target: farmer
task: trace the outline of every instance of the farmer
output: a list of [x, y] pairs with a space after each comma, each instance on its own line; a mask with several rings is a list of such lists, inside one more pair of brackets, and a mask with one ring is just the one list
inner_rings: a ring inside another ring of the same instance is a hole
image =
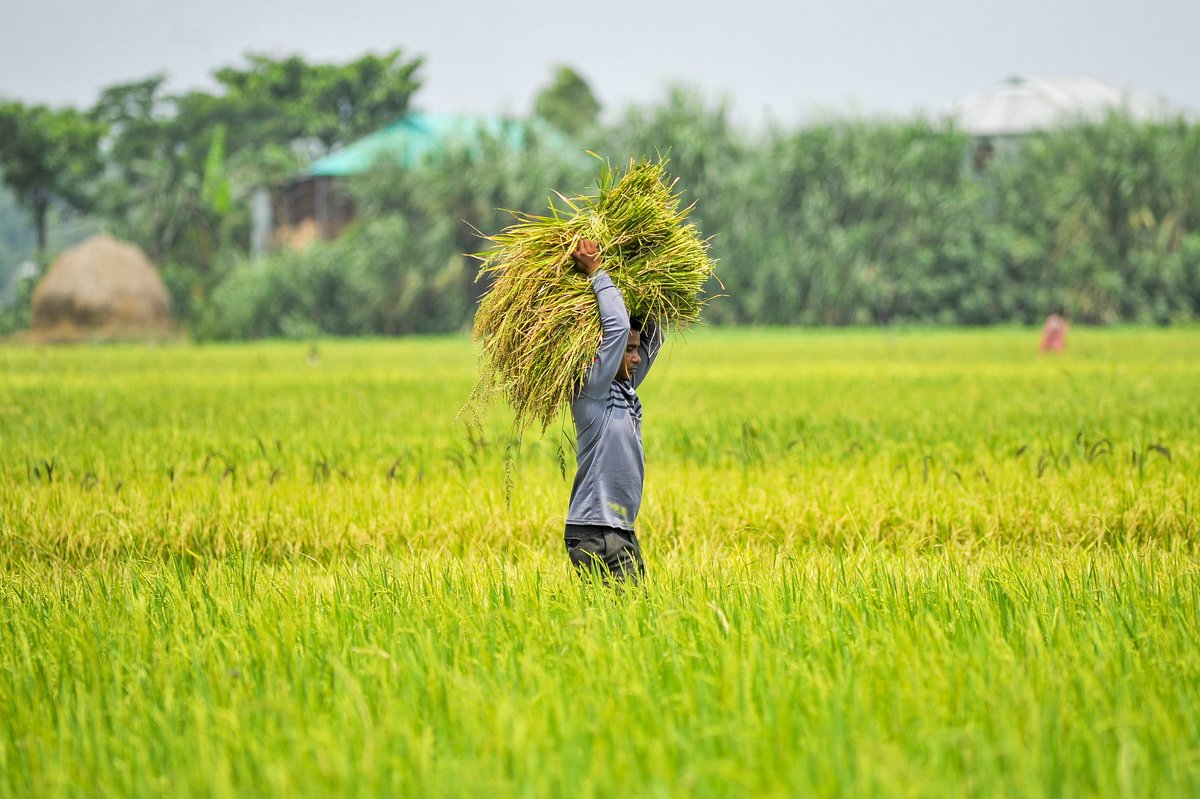
[[1060, 352], [1064, 347], [1068, 325], [1063, 311], [1059, 309], [1047, 317], [1044, 324], [1042, 338], [1039, 346], [1042, 352]]
[[644, 564], [634, 528], [641, 501], [644, 473], [644, 460], [641, 433], [641, 405], [636, 392], [662, 346], [663, 336], [657, 323], [631, 321], [619, 290], [602, 268], [598, 246], [593, 241], [583, 239], [572, 254], [576, 268], [588, 278], [595, 293], [603, 332], [597, 355], [579, 387], [571, 405], [577, 444], [577, 471], [572, 488], [565, 528], [565, 544], [572, 563], [581, 571], [596, 569], [606, 578], [639, 580], [644, 574]]

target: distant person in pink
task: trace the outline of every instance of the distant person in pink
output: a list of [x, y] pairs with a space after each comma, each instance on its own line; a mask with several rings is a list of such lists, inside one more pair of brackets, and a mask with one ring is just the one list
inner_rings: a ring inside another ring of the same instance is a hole
[[1044, 324], [1040, 348], [1041, 352], [1059, 352], [1065, 347], [1065, 338], [1068, 326], [1066, 319], [1061, 313], [1055, 312], [1048, 316]]

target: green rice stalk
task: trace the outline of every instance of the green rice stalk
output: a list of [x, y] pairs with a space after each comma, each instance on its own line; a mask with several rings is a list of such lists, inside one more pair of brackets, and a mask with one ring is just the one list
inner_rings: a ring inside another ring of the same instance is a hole
[[549, 216], [514, 214], [517, 222], [488, 239], [493, 246], [476, 256], [483, 262], [478, 277], [491, 276], [495, 280], [476, 311], [473, 335], [480, 344], [480, 376], [466, 407], [478, 409], [500, 393], [515, 411], [514, 432], [519, 436], [532, 422], [540, 422], [543, 432], [568, 404], [596, 355], [602, 333], [595, 296], [588, 279], [576, 269], [570, 256], [582, 238], [598, 243], [604, 268], [622, 293], [629, 315], [678, 328], [698, 321], [706, 300], [699, 293], [716, 266], [708, 254], [708, 243], [687, 219], [693, 206], [682, 207], [675, 180], [668, 180], [665, 160], [632, 162], [619, 181], [606, 163], [600, 172], [597, 195], [562, 198], [570, 212], [562, 212], [551, 203]]

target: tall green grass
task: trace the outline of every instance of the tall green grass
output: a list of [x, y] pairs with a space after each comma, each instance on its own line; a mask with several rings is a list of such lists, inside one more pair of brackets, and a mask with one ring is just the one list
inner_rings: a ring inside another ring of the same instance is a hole
[[642, 391], [649, 480], [639, 529], [651, 575], [644, 589], [615, 594], [576, 581], [559, 540], [569, 484], [559, 476], [560, 431], [522, 444], [509, 506], [503, 489], [508, 420], [501, 413], [479, 437], [451, 421], [474, 376], [471, 346], [463, 339], [159, 348], [0, 348], [0, 796], [289, 795], [760, 796], [1182, 796], [1200, 794], [1197, 513], [1200, 491], [1198, 330], [1075, 330], [1062, 357], [1038, 356], [1034, 330], [968, 332], [697, 332], [668, 348]]
[[1192, 557], [1182, 552], [1122, 549], [1038, 557], [942, 550], [903, 555], [870, 549], [812, 551], [765, 558], [753, 551], [714, 547], [656, 556], [649, 591], [616, 597], [582, 588], [545, 552], [507, 563], [488, 556], [370, 555], [318, 565], [304, 559], [267, 565], [250, 558], [93, 564], [4, 575], [0, 688], [8, 706], [0, 734], [4, 791], [13, 795], [474, 795], [1181, 796], [1200, 789], [1195, 753], [1200, 587]]

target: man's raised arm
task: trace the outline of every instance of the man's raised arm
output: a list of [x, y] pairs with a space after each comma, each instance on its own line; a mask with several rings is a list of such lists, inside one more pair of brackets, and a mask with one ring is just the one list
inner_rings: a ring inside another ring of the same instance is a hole
[[621, 366], [629, 336], [629, 320], [621, 294], [608, 275], [601, 268], [598, 248], [595, 243], [585, 239], [581, 241], [572, 256], [578, 269], [587, 276], [596, 295], [603, 333], [596, 360], [588, 370], [581, 391], [585, 396], [600, 400], [605, 397]]

